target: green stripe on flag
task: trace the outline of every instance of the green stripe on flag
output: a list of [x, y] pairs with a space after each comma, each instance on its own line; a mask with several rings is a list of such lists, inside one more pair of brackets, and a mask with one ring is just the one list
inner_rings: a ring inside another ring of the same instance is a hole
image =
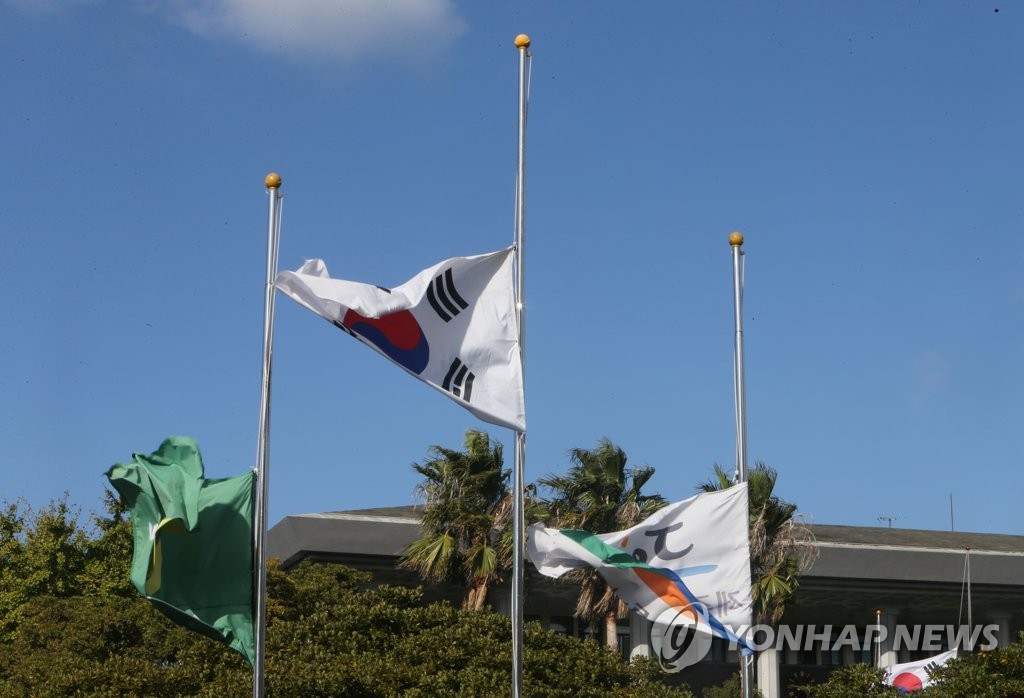
[[635, 568], [647, 570], [663, 576], [668, 576], [662, 570], [652, 567], [646, 563], [638, 560], [628, 553], [617, 547], [607, 544], [594, 534], [580, 529], [560, 529], [561, 534], [574, 541], [592, 555], [605, 564], [622, 569]]

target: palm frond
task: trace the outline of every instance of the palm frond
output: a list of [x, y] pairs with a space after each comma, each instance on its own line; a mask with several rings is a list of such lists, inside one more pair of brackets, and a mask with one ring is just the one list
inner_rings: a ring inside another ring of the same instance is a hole
[[497, 578], [500, 569], [498, 552], [496, 548], [487, 543], [480, 543], [471, 547], [466, 551], [463, 565], [463, 569], [467, 576], [475, 580]]
[[398, 564], [402, 567], [415, 570], [426, 580], [435, 582], [450, 581], [457, 564], [456, 546], [454, 537], [446, 533], [429, 536], [417, 540], [409, 544], [401, 553]]
[[503, 448], [483, 431], [470, 430], [465, 433], [464, 450], [456, 450], [437, 445], [430, 447], [426, 461], [412, 466], [424, 479], [417, 487], [417, 496], [425, 503], [421, 523], [422, 538], [406, 548], [399, 563], [404, 567], [416, 569], [425, 581], [454, 581], [461, 577], [467, 584], [466, 603], [477, 609], [485, 601], [488, 586], [496, 579], [504, 560], [503, 530], [511, 523], [509, 484], [510, 471], [503, 467]]

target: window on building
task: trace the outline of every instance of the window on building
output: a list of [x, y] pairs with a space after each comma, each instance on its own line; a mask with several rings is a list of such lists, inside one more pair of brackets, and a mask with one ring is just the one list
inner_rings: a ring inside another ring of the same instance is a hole
[[617, 627], [617, 633], [618, 645], [620, 654], [625, 661], [629, 661], [631, 649], [631, 638], [630, 627], [627, 620], [627, 624], [619, 624]]

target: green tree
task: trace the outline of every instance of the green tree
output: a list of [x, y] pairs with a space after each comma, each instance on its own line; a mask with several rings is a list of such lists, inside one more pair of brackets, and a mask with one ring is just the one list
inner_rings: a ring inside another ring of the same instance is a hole
[[[509, 618], [487, 610], [475, 612], [440, 604], [421, 605], [419, 591], [385, 586], [365, 590], [366, 575], [336, 566], [305, 564], [289, 573], [285, 582], [293, 586], [302, 609], [284, 622], [275, 620], [267, 634], [273, 648], [268, 658], [268, 675], [276, 676], [269, 688], [275, 696], [506, 696], [511, 682], [511, 631]], [[531, 696], [688, 696], [685, 690], [671, 689], [660, 682], [656, 668], [649, 664], [629, 665], [593, 644], [541, 630], [537, 623], [528, 623], [524, 633], [524, 694]]]
[[[701, 693], [701, 698], [733, 698], [742, 695], [742, 686], [740, 673], [736, 673], [718, 685], [706, 687]], [[754, 698], [763, 698], [763, 693], [759, 690], [755, 688], [753, 691]]]
[[[106, 492], [106, 515], [94, 515], [88, 528], [80, 524], [81, 513], [66, 504], [66, 496], [36, 511], [23, 502], [6, 506], [0, 518], [0, 550], [5, 637], [0, 658], [0, 696], [105, 696], [242, 695], [251, 675], [244, 663], [208, 640], [171, 624], [135, 592], [128, 577], [132, 554], [131, 529], [117, 498]], [[244, 690], [227, 689], [224, 680], [234, 667], [234, 682]]]
[[417, 570], [424, 582], [464, 582], [467, 587], [463, 605], [469, 610], [481, 610], [486, 604], [489, 590], [501, 580], [501, 571], [511, 564], [511, 542], [507, 533], [511, 519], [510, 471], [503, 467], [503, 449], [500, 443], [492, 443], [488, 435], [482, 431], [468, 430], [462, 451], [436, 446], [431, 447], [429, 459], [412, 467], [426, 479], [417, 488], [425, 503], [421, 525], [422, 537], [408, 546], [402, 553], [399, 566]]
[[[252, 672], [238, 653], [217, 642], [174, 625], [133, 590], [127, 595], [112, 579], [98, 579], [90, 564], [106, 555], [124, 555], [123, 536], [127, 523], [115, 512], [87, 530], [79, 526], [71, 511], [57, 507], [35, 513], [23, 507], [8, 508], [0, 519], [6, 530], [19, 530], [4, 541], [16, 540], [20, 568], [29, 579], [36, 560], [52, 559], [55, 538], [42, 532], [55, 529], [62, 534], [55, 539], [75, 541], [85, 560], [64, 575], [63, 584], [28, 585], [10, 636], [0, 653], [0, 698], [77, 696], [169, 698], [173, 696], [245, 696], [251, 693]], [[336, 565], [306, 563], [285, 574], [272, 562], [268, 574], [267, 690], [277, 698], [332, 696], [476, 696], [507, 695], [511, 680], [510, 619], [497, 613], [460, 610], [443, 603], [424, 605], [420, 590], [373, 585], [369, 574]], [[628, 664], [596, 645], [545, 631], [533, 622], [524, 631], [524, 694], [528, 696], [633, 696], [639, 698], [690, 696], [689, 691], [666, 686], [651, 663]], [[108, 558], [111, 577], [128, 578], [128, 563]], [[9, 544], [4, 546], [5, 564], [15, 564]], [[62, 522], [58, 527], [51, 520], [55, 511]]]
[[87, 595], [108, 595], [137, 598], [137, 592], [131, 582], [130, 574], [133, 552], [133, 536], [127, 504], [109, 488], [104, 491], [103, 507], [106, 514], [92, 513], [92, 533], [89, 537], [86, 560], [82, 578], [83, 593]]
[[976, 698], [1007, 698], [1024, 696], [1024, 632], [1022, 632], [1015, 643], [989, 651], [980, 651], [968, 654], [962, 654], [934, 670], [932, 676], [935, 683], [921, 693], [928, 698], [950, 698], [964, 696]]
[[824, 683], [798, 686], [793, 688], [807, 698], [881, 698], [900, 696], [900, 691], [884, 683], [884, 670], [865, 664], [855, 664], [833, 671]]
[[[797, 506], [778, 497], [774, 492], [778, 472], [759, 461], [748, 473], [748, 484], [750, 527], [749, 531], [754, 612], [754, 623], [776, 624], [799, 585], [799, 575], [810, 566], [816, 554], [813, 536], [806, 526], [793, 520]], [[697, 489], [703, 492], [719, 491], [733, 486], [732, 475], [715, 463], [713, 476]]]
[[86, 567], [90, 554], [88, 537], [78, 526], [79, 512], [69, 505], [67, 493], [59, 499], [52, 501], [44, 508], [35, 511], [23, 501], [5, 504], [0, 516], [0, 640], [8, 640], [20, 622], [23, 604], [32, 598], [45, 595], [61, 598], [75, 595], [81, 592], [84, 581], [80, 575]]
[[[553, 492], [545, 501], [549, 524], [556, 527], [582, 529], [594, 533], [606, 533], [632, 527], [667, 503], [660, 495], [645, 495], [640, 492], [656, 471], [653, 467], [627, 468], [627, 456], [622, 449], [603, 436], [594, 449], [575, 448], [569, 451], [571, 466], [565, 475], [550, 475], [539, 480], [539, 484]], [[609, 649], [618, 650], [617, 620], [626, 616], [627, 608], [595, 569], [579, 569], [564, 575], [566, 580], [580, 584], [581, 590], [574, 613], [596, 630], [599, 623], [604, 623], [605, 643]]]

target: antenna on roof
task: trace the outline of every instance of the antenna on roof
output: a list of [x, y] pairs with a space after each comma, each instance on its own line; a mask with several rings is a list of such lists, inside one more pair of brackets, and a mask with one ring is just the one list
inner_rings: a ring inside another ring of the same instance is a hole
[[892, 528], [892, 522], [899, 519], [899, 517], [890, 515], [886, 516], [878, 516], [877, 518], [879, 522], [884, 522], [882, 521], [888, 522], [888, 528]]

